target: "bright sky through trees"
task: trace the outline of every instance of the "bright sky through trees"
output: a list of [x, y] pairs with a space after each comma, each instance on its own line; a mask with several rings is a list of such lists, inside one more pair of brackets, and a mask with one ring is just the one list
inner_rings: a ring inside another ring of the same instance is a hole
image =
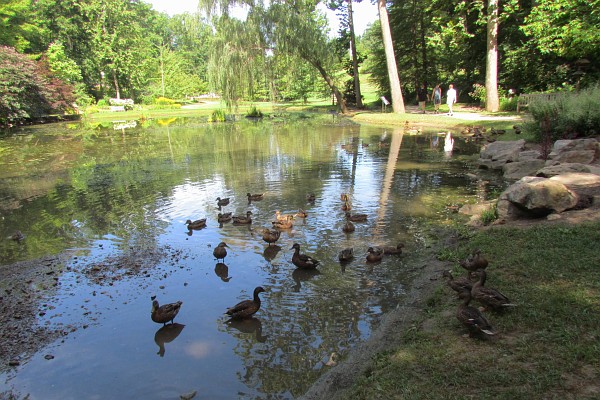
[[[354, 16], [355, 31], [357, 35], [362, 35], [366, 29], [368, 25], [378, 19], [377, 6], [371, 3], [370, 0], [363, 0], [361, 3], [353, 2]], [[185, 12], [193, 12], [197, 10], [198, 1], [193, 0], [143, 0], [152, 4], [154, 9], [161, 12], [165, 12], [170, 15], [179, 14]], [[328, 10], [321, 4], [318, 4], [320, 8], [325, 11], [328, 17], [332, 35], [336, 34], [338, 29], [339, 22], [335, 12]]]

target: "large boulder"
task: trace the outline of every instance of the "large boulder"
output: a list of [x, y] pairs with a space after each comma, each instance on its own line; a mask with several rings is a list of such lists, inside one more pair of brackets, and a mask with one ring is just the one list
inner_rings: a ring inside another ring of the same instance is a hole
[[578, 204], [578, 196], [559, 181], [538, 177], [525, 177], [509, 187], [500, 195], [498, 202], [498, 214], [500, 219], [537, 218], [546, 216], [552, 213], [559, 213], [569, 209], [575, 208]]
[[600, 176], [595, 174], [587, 173], [567, 173], [552, 177], [549, 180], [562, 184], [577, 196], [578, 200], [577, 208], [588, 208], [594, 201], [594, 199], [600, 197]]
[[502, 169], [504, 164], [517, 161], [520, 153], [525, 147], [525, 140], [519, 140], [517, 141], [497, 141], [489, 144], [483, 147], [480, 153], [480, 158], [478, 161], [479, 168], [490, 169]]
[[530, 159], [532, 160], [515, 162], [505, 164], [502, 168], [504, 178], [510, 180], [518, 180], [526, 176], [535, 176], [539, 169], [544, 167], [546, 161], [539, 159]]
[[579, 163], [560, 163], [562, 164], [547, 163], [545, 167], [536, 172], [535, 176], [542, 177], [552, 177], [558, 175], [570, 173], [590, 173], [600, 175], [600, 166], [596, 165], [583, 164]]
[[600, 143], [594, 138], [586, 138], [588, 139], [566, 140], [557, 140], [554, 144], [551, 152], [548, 157], [549, 160], [562, 163], [573, 163], [590, 164], [596, 162], [600, 157]]

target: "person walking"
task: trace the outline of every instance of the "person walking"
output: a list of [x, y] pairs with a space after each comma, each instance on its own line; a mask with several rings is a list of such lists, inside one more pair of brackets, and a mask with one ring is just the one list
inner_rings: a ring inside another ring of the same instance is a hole
[[435, 114], [439, 113], [439, 109], [441, 104], [442, 94], [442, 90], [439, 84], [436, 84], [435, 88], [433, 89], [432, 96], [431, 96], [433, 100], [434, 106], [434, 112]]
[[451, 116], [453, 115], [453, 104], [456, 103], [457, 98], [457, 94], [455, 89], [454, 88], [453, 84], [450, 84], [447, 93], [447, 104], [449, 108], [449, 111], [448, 115]]
[[426, 101], [428, 100], [428, 94], [425, 83], [423, 83], [419, 89], [417, 91], [417, 95], [418, 99], [419, 107], [420, 108], [422, 113], [424, 114], [426, 113], [425, 109], [426, 105]]

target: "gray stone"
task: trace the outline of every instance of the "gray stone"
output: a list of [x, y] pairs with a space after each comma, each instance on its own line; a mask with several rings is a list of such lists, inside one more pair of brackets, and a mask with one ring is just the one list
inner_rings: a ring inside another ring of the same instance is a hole
[[577, 208], [586, 208], [594, 203], [594, 198], [600, 195], [600, 176], [595, 174], [587, 173], [567, 173], [552, 177], [549, 180], [560, 183], [566, 187], [572, 192], [576, 194], [578, 198]]
[[511, 180], [518, 180], [526, 176], [535, 176], [537, 171], [545, 166], [545, 161], [538, 159], [531, 159], [533, 160], [518, 162], [514, 162], [505, 164], [502, 168], [504, 176], [504, 178]]
[[525, 140], [520, 140], [516, 141], [497, 141], [484, 146], [480, 153], [480, 159], [490, 159], [493, 161], [501, 161], [510, 162], [517, 161], [519, 154], [524, 148], [525, 144]]
[[540, 151], [536, 150], [527, 150], [519, 153], [517, 162], [518, 161], [519, 162], [541, 159], [541, 155]]
[[539, 177], [552, 177], [558, 175], [569, 173], [592, 173], [600, 176], [600, 166], [593, 165], [589, 165], [578, 163], [553, 163], [553, 165], [546, 164], [546, 166], [538, 171], [535, 175]]
[[598, 141], [594, 138], [585, 138], [587, 139], [565, 140], [558, 140], [554, 143], [553, 148], [548, 157], [549, 159], [563, 163], [578, 163], [589, 164], [599, 159], [600, 153], [600, 147]]

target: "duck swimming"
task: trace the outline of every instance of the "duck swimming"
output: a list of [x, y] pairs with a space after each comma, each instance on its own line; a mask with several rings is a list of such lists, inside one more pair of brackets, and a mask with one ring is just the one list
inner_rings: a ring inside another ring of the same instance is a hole
[[404, 246], [404, 244], [403, 243], [399, 243], [396, 247], [390, 247], [392, 246], [385, 247], [383, 248], [384, 254], [389, 255], [397, 255], [402, 254], [402, 249]]
[[316, 268], [320, 263], [319, 261], [305, 254], [300, 254], [300, 246], [298, 243], [294, 243], [291, 249], [295, 250], [292, 259], [292, 263], [299, 268], [312, 269]]
[[258, 201], [263, 200], [264, 196], [264, 193], [259, 194], [255, 194], [247, 193], [247, 197], [249, 202], [254, 201]]
[[247, 211], [246, 216], [234, 216], [232, 217], [233, 221], [233, 224], [251, 224], [252, 222], [252, 220], [251, 215], [254, 214], [250, 211]]
[[381, 261], [383, 257], [383, 250], [379, 248], [375, 247], [370, 247], [369, 246], [368, 251], [366, 258], [367, 262], [371, 262], [372, 263]]
[[261, 300], [259, 297], [259, 293], [265, 292], [265, 289], [260, 286], [254, 289], [253, 296], [253, 300], [245, 300], [240, 302], [234, 306], [227, 309], [225, 314], [229, 315], [233, 319], [237, 319], [248, 318], [255, 314], [259, 310], [261, 306]]
[[228, 205], [230, 202], [230, 198], [225, 198], [221, 199], [220, 197], [217, 197], [216, 202], [217, 200], [217, 205], [218, 207], [222, 207]]
[[338, 258], [340, 262], [346, 262], [351, 261], [354, 257], [353, 248], [345, 248], [339, 252]]
[[357, 222], [362, 222], [367, 221], [367, 214], [352, 214], [348, 212], [346, 214], [346, 219], [350, 221]]
[[219, 223], [229, 222], [232, 218], [232, 212], [227, 212], [229, 213], [219, 213], [217, 219]]
[[200, 219], [193, 221], [189, 220], [189, 219], [185, 222], [187, 225], [188, 230], [194, 230], [201, 229], [205, 227], [206, 227], [206, 218], [202, 218], [204, 219]]
[[153, 302], [152, 303], [151, 318], [153, 322], [166, 324], [169, 320], [172, 324], [175, 317], [178, 313], [182, 304], [181, 300], [174, 303], [165, 304], [159, 307], [159, 302], [153, 296], [152, 298]]
[[348, 220], [344, 225], [342, 228], [343, 232], [348, 233], [354, 232], [355, 231], [355, 227], [353, 223], [352, 222]]

